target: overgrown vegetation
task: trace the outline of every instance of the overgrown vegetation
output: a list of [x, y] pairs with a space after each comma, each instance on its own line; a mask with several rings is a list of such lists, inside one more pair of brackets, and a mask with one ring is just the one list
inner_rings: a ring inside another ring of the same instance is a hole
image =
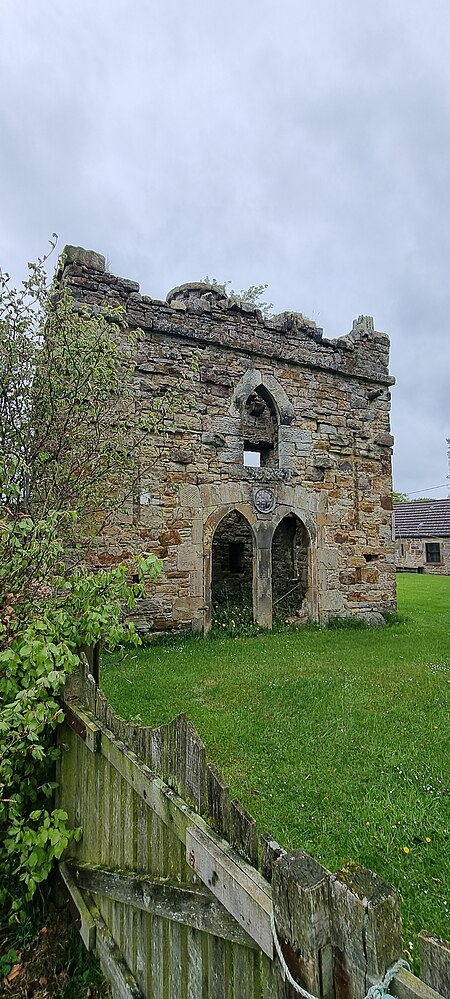
[[251, 285], [246, 289], [242, 289], [238, 292], [231, 288], [231, 280], [220, 282], [214, 277], [205, 276], [199, 280], [210, 285], [214, 288], [233, 299], [239, 304], [247, 305], [259, 309], [264, 318], [268, 318], [272, 315], [273, 303], [265, 301], [263, 297], [269, 285], [265, 284], [255, 286]]
[[139, 715], [143, 724], [159, 725], [183, 710], [194, 723], [206, 743], [209, 758], [220, 767], [233, 792], [257, 819], [260, 831], [268, 831], [286, 847], [303, 847], [332, 870], [351, 860], [359, 861], [393, 883], [402, 892], [406, 946], [422, 928], [448, 938], [450, 899], [449, 753], [450, 653], [448, 634], [449, 578], [403, 574], [398, 577], [399, 613], [388, 627], [364, 630], [307, 628], [251, 637], [216, 637], [210, 641], [182, 636], [128, 653], [118, 651], [104, 663], [103, 687], [114, 708], [128, 718]]
[[26, 996], [31, 996], [35, 999], [80, 999], [86, 997], [97, 999], [101, 996], [110, 996], [110, 992], [97, 961], [86, 949], [67, 909], [58, 908], [45, 894], [45, 898], [34, 906], [33, 917], [12, 926], [0, 927], [0, 981], [5, 985], [5, 993], [12, 999], [22, 999]]
[[[132, 627], [122, 622], [122, 606], [132, 608], [145, 591], [145, 577], [156, 577], [160, 563], [152, 556], [140, 559], [134, 568], [136, 582], [130, 584], [124, 566], [94, 574], [77, 565], [79, 537], [85, 553], [98, 527], [120, 502], [123, 494], [119, 490], [144, 430], [128, 410], [131, 374], [118, 343], [117, 311], [105, 317], [77, 307], [66, 292], [47, 286], [44, 257], [30, 267], [29, 277], [20, 289], [11, 288], [8, 275], [0, 275], [0, 349], [2, 357], [0, 391], [0, 905], [13, 921], [28, 919], [27, 906], [50, 871], [53, 861], [80, 832], [68, 828], [65, 810], [52, 807], [56, 757], [55, 730], [63, 718], [58, 698], [66, 677], [77, 663], [76, 650], [105, 637], [112, 648], [118, 641], [139, 641]], [[153, 423], [165, 414], [161, 405]], [[147, 421], [146, 433], [152, 428], [152, 417]]]

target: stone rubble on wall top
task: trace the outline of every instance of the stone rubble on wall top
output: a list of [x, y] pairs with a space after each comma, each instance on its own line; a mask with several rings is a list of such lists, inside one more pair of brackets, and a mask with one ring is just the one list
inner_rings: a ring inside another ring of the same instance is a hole
[[[64, 248], [62, 256], [63, 268], [71, 267], [71, 275], [78, 277], [73, 283], [91, 289], [104, 299], [106, 291], [111, 297], [115, 293], [124, 296], [128, 303], [136, 307], [136, 312], [130, 310], [130, 319], [138, 324], [145, 325], [145, 320], [150, 321], [150, 317], [143, 317], [139, 312], [143, 305], [150, 305], [171, 313], [183, 311], [198, 315], [212, 312], [218, 319], [221, 313], [240, 316], [257, 327], [261, 326], [267, 330], [293, 336], [300, 334], [335, 351], [353, 352], [363, 341], [372, 341], [381, 355], [386, 355], [389, 348], [389, 336], [375, 330], [373, 317], [361, 315], [353, 321], [351, 332], [336, 339], [323, 338], [323, 331], [316, 323], [299, 312], [290, 310], [265, 318], [259, 308], [242, 302], [234, 296], [229, 296], [220, 289], [205, 282], [188, 282], [174, 288], [167, 294], [166, 301], [157, 300], [147, 295], [141, 295], [139, 283], [128, 279], [117, 277], [106, 271], [105, 257], [95, 251], [69, 245]], [[100, 276], [94, 285], [96, 275]], [[107, 290], [105, 284], [111, 285]]]

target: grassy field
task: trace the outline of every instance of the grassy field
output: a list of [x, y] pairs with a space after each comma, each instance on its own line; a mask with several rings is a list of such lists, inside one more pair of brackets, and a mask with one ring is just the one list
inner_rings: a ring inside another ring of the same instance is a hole
[[217, 764], [230, 784], [233, 793], [256, 818], [260, 832], [268, 832], [285, 847], [302, 847], [332, 870], [353, 859], [365, 865], [393, 883], [402, 892], [406, 947], [421, 928], [450, 939], [450, 775], [449, 771], [450, 641], [450, 578], [404, 574], [397, 578], [400, 622], [373, 630], [324, 630], [309, 628], [247, 638], [178, 638], [144, 649], [121, 650], [105, 661], [102, 684], [111, 703], [124, 717], [151, 725], [161, 724], [183, 710], [194, 723], [206, 744], [209, 759]]

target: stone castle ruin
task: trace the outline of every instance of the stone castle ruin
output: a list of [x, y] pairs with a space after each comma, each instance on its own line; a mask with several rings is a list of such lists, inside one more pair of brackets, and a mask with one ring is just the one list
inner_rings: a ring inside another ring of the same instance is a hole
[[[95, 309], [123, 305], [125, 343], [128, 330], [138, 330], [134, 380], [135, 403], [144, 412], [151, 411], [158, 396], [184, 385], [185, 401], [164, 433], [156, 432], [142, 448], [140, 488], [116, 523], [104, 531], [98, 558], [101, 565], [132, 561], [137, 552], [152, 551], [163, 560], [163, 575], [140, 607], [138, 624], [143, 630], [210, 629], [213, 601], [236, 592], [252, 603], [255, 622], [270, 629], [275, 608], [297, 621], [327, 622], [331, 617], [349, 617], [379, 623], [382, 612], [395, 610], [395, 566], [392, 533], [392, 503], [390, 411], [389, 338], [375, 331], [371, 317], [358, 317], [350, 334], [334, 340], [325, 339], [316, 324], [299, 313], [285, 312], [265, 320], [259, 311], [204, 283], [192, 283], [173, 289], [162, 302], [140, 294], [138, 283], [108, 274], [101, 254], [66, 246], [61, 280], [76, 300]], [[197, 370], [192, 382], [193, 359]]]

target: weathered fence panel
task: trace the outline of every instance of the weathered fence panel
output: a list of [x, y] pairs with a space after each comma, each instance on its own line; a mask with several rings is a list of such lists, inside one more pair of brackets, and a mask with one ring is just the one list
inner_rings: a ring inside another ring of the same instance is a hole
[[[60, 797], [72, 823], [83, 828], [82, 840], [71, 845], [60, 868], [86, 946], [96, 950], [116, 999], [292, 999], [302, 987], [319, 999], [362, 999], [402, 954], [399, 896], [392, 887], [372, 873], [353, 865], [333, 875], [304, 852], [287, 853], [267, 835], [261, 838], [261, 874], [258, 869], [258, 841], [255, 821], [237, 801], [230, 801], [229, 790], [215, 767], [207, 763], [204, 744], [184, 715], [154, 730], [127, 723], [109, 707], [86, 662], [65, 693], [65, 723], [61, 730]], [[398, 966], [391, 987], [399, 999], [449, 999], [450, 945], [422, 933], [421, 946], [424, 982]]]

